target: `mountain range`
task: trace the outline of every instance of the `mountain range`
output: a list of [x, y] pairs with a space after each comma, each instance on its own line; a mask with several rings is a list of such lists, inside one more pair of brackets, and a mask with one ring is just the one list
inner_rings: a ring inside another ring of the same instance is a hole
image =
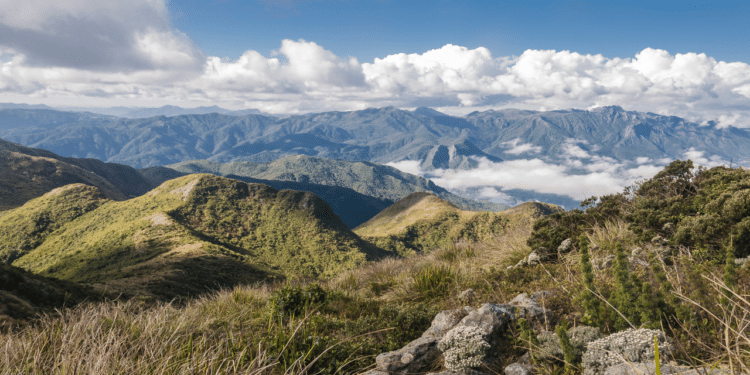
[[589, 110], [535, 111], [513, 110], [475, 112], [463, 117], [453, 117], [428, 108], [407, 111], [391, 107], [348, 112], [328, 112], [278, 118], [260, 115], [229, 116], [216, 113], [197, 115], [161, 116], [137, 119], [83, 118], [81, 114], [37, 109], [0, 109], [0, 137], [28, 146], [42, 148], [70, 157], [93, 157], [105, 161], [127, 164], [137, 168], [171, 164], [189, 160], [204, 159], [219, 162], [243, 161], [266, 162], [288, 155], [300, 154], [336, 159], [385, 163], [406, 160], [419, 160], [424, 168], [471, 168], [480, 157], [495, 161], [534, 157], [561, 160], [567, 158], [566, 148], [573, 139], [589, 154], [621, 160], [634, 160], [638, 158], [682, 158], [686, 150], [693, 149], [742, 163], [750, 160], [750, 134], [747, 130], [732, 127], [720, 128], [713, 123], [703, 126], [677, 117], [630, 111], [613, 106]]

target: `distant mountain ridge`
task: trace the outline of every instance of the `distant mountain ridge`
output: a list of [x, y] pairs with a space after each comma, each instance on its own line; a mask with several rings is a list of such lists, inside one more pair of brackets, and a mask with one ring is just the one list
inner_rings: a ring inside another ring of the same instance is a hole
[[[457, 196], [421, 177], [409, 174], [392, 167], [365, 162], [353, 162], [320, 158], [303, 155], [289, 156], [267, 163], [236, 162], [225, 164], [207, 161], [189, 161], [166, 166], [172, 170], [185, 174], [194, 173], [210, 173], [215, 175], [239, 179], [248, 182], [264, 183], [278, 189], [282, 188], [307, 191], [311, 191], [329, 203], [351, 229], [357, 226], [400, 199], [414, 192], [430, 192], [466, 210], [500, 211], [509, 207], [505, 205], [471, 200]], [[153, 175], [153, 182], [159, 182], [158, 175], [163, 174], [168, 178], [173, 175], [162, 168], [154, 169], [147, 168], [138, 171], [144, 175]], [[357, 203], [352, 202], [357, 197]]]
[[[269, 116], [276, 116], [261, 111], [257, 109], [229, 110], [215, 105], [190, 108], [185, 108], [177, 106], [166, 105], [161, 107], [108, 107], [60, 107], [58, 110], [79, 112], [83, 111], [119, 117], [130, 118], [146, 118], [160, 116], [173, 116], [195, 114], [202, 114], [217, 113], [235, 116], [241, 116], [251, 114], [257, 114]], [[53, 108], [44, 106], [48, 109], [55, 109]], [[1, 103], [0, 108], [3, 108]]]
[[[243, 161], [264, 162], [298, 154], [352, 161], [369, 161], [382, 164], [406, 160], [417, 160], [426, 168], [471, 168], [476, 161], [484, 158], [495, 161], [534, 157], [560, 161], [568, 157], [566, 149], [572, 141], [589, 154], [621, 160], [634, 160], [639, 157], [680, 159], [689, 148], [742, 163], [750, 160], [750, 131], [732, 127], [718, 128], [714, 125], [701, 126], [677, 117], [630, 111], [612, 105], [591, 110], [537, 111], [513, 110], [474, 112], [462, 118], [450, 116], [423, 107], [411, 112], [389, 107], [347, 112], [328, 112], [278, 118], [259, 115], [230, 116], [219, 114], [164, 116], [141, 119], [89, 119], [79, 123], [70, 112], [43, 113], [61, 120], [38, 120], [45, 125], [29, 131], [16, 127], [6, 138], [28, 146], [43, 148], [65, 156], [86, 157], [126, 164], [139, 168], [203, 159], [219, 162]], [[0, 110], [0, 125], [17, 120], [13, 110]], [[516, 143], [529, 146], [525, 149], [513, 149]]]

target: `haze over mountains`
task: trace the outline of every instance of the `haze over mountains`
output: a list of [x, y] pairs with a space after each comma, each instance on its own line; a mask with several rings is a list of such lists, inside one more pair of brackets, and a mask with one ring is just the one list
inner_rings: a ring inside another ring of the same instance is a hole
[[[391, 164], [405, 171], [427, 177], [455, 193], [512, 204], [536, 199], [569, 205], [595, 191], [616, 192], [630, 181], [650, 176], [670, 160], [689, 157], [701, 164], [733, 163], [742, 164], [750, 160], [750, 131], [733, 127], [719, 128], [712, 123], [702, 126], [677, 117], [629, 111], [613, 106], [589, 110], [534, 111], [514, 110], [475, 112], [463, 117], [450, 116], [428, 108], [407, 111], [391, 107], [348, 112], [328, 112], [278, 118], [260, 115], [229, 116], [215, 113], [199, 115], [160, 116], [142, 119], [100, 118], [76, 119], [74, 113], [27, 109], [0, 110], [0, 137], [29, 146], [43, 148], [64, 156], [94, 158], [141, 168], [201, 159], [224, 163], [235, 161], [267, 162], [289, 155], [301, 154], [326, 158]], [[40, 124], [32, 129], [18, 119], [32, 119]], [[585, 192], [580, 189], [581, 184], [589, 187]]]

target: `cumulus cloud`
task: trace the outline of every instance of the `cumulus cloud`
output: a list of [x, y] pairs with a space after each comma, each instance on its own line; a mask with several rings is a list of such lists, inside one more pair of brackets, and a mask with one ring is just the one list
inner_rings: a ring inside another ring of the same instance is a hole
[[[124, 2], [104, 2], [91, 0], [29, 1], [4, 2], [0, 7], [0, 100], [71, 101], [80, 104], [97, 100], [104, 105], [124, 100], [168, 104], [220, 105], [231, 108], [253, 107], [272, 112], [297, 112], [362, 109], [366, 107], [432, 105], [443, 112], [455, 114], [487, 109], [512, 108], [543, 110], [621, 105], [627, 109], [680, 116], [699, 123], [713, 121], [720, 126], [749, 127], [750, 123], [750, 64], [743, 62], [723, 62], [706, 55], [694, 53], [676, 54], [648, 47], [635, 55], [612, 58], [570, 51], [528, 50], [517, 56], [495, 56], [485, 47], [471, 48], [450, 44], [420, 53], [397, 53], [361, 63], [356, 57], [338, 56], [312, 40], [282, 40], [279, 49], [268, 56], [249, 49], [234, 62], [206, 55], [189, 38], [171, 25], [165, 0], [136, 0]], [[533, 146], [518, 143], [505, 152], [518, 155], [535, 153]], [[281, 2], [294, 8], [297, 2]]]
[[663, 164], [638, 164], [634, 162], [618, 162], [610, 158], [598, 158], [594, 163], [587, 165], [582, 173], [571, 165], [546, 161], [536, 158], [497, 162], [493, 162], [484, 158], [474, 158], [479, 163], [476, 168], [469, 170], [440, 169], [427, 171], [420, 168], [418, 161], [401, 161], [387, 164], [405, 172], [419, 175], [432, 180], [436, 184], [456, 193], [471, 191], [473, 196], [503, 203], [517, 203], [510, 198], [515, 191], [533, 192], [542, 195], [554, 195], [568, 197], [576, 201], [580, 201], [591, 196], [598, 196], [622, 192], [625, 187], [631, 185], [636, 181], [650, 178], [663, 168]]
[[520, 143], [523, 141], [519, 138], [514, 139], [514, 140], [502, 143], [507, 146], [511, 148], [503, 152], [507, 154], [518, 155], [525, 153], [538, 153], [542, 151], [542, 146], [535, 146], [529, 143]]
[[105, 2], [94, 0], [61, 0], [52, 2], [41, 0], [7, 1], [0, 5], [0, 45], [16, 54], [24, 57], [23, 63], [29, 67], [74, 68], [99, 71], [157, 69], [200, 70], [205, 62], [205, 55], [187, 36], [171, 27], [165, 1], [145, 0], [136, 0], [120, 2]]

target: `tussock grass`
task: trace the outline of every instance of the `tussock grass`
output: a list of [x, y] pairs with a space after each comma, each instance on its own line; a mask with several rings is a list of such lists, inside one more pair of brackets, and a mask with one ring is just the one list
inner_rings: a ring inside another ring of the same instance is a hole
[[621, 220], [607, 220], [603, 225], [597, 224], [590, 231], [585, 234], [591, 244], [597, 246], [604, 251], [604, 250], [613, 251], [618, 243], [626, 247], [631, 247], [635, 245], [638, 237], [628, 228], [628, 224]]

